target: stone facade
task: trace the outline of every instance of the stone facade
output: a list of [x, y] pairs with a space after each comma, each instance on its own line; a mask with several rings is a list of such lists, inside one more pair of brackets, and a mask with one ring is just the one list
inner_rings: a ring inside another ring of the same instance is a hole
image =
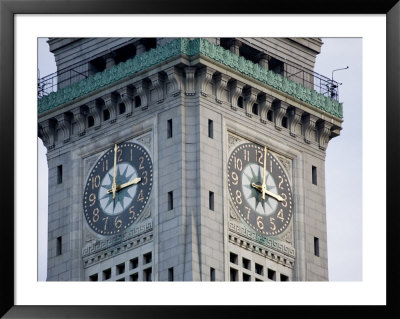
[[[340, 134], [342, 105], [313, 91], [310, 85], [290, 80], [285, 75], [293, 66], [283, 63], [282, 57], [308, 72], [304, 77], [312, 82], [312, 70], [322, 43], [319, 38], [303, 39], [266, 39], [262, 38], [210, 39], [61, 39], [55, 38], [48, 41], [55, 56], [59, 72], [67, 76], [68, 70], [78, 69], [89, 78], [74, 78], [69, 86], [59, 85], [57, 91], [39, 100], [39, 135], [48, 149], [49, 183], [48, 280], [134, 280], [176, 281], [283, 280], [311, 281], [328, 279], [324, 173], [326, 149], [329, 139]], [[154, 171], [154, 183], [151, 197], [140, 219], [125, 232], [116, 236], [100, 236], [91, 231], [87, 225], [82, 210], [82, 192], [90, 168], [103, 152], [124, 141], [133, 141], [145, 147], [152, 159]], [[266, 237], [250, 231], [238, 218], [227, 191], [227, 160], [233, 147], [244, 140], [267, 146], [287, 171], [294, 194], [295, 208], [290, 227], [282, 236]], [[169, 191], [173, 197], [173, 208], [169, 209]], [[213, 196], [213, 208], [209, 208], [211, 192]], [[95, 65], [98, 69], [96, 74], [91, 74]], [[279, 66], [283, 76], [276, 75]], [[167, 130], [171, 119], [172, 131]], [[62, 170], [62, 182], [58, 178]]]

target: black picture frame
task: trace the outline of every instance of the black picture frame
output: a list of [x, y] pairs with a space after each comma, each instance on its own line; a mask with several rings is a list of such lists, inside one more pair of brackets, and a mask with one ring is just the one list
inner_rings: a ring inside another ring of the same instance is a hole
[[[0, 233], [2, 246], [0, 269], [1, 278], [0, 315], [9, 318], [125, 318], [129, 317], [142, 318], [180, 317], [201, 318], [212, 316], [217, 317], [244, 317], [264, 313], [289, 316], [315, 316], [327, 313], [336, 317], [353, 317], [366, 314], [381, 318], [400, 317], [396, 289], [399, 283], [399, 276], [395, 273], [397, 242], [394, 232], [399, 220], [398, 209], [395, 204], [398, 177], [399, 149], [398, 145], [400, 93], [399, 87], [400, 7], [398, 0], [383, 1], [363, 0], [350, 1], [338, 0], [333, 2], [321, 1], [264, 1], [228, 2], [230, 3], [204, 0], [200, 3], [183, 1], [141, 0], [134, 1], [122, 0], [104, 0], [100, 1], [82, 0], [54, 0], [50, 1], [36, 0], [0, 0], [0, 149], [4, 151], [0, 159], [0, 195], [3, 200], [1, 211], [1, 223], [5, 226]], [[261, 13], [276, 14], [385, 14], [387, 19], [386, 39], [387, 47], [387, 91], [386, 108], [387, 114], [386, 123], [387, 147], [386, 162], [387, 192], [386, 196], [387, 238], [386, 262], [387, 268], [387, 306], [289, 306], [284, 308], [277, 306], [268, 307], [264, 306], [245, 307], [225, 306], [57, 306], [15, 306], [14, 269], [14, 185], [15, 168], [14, 141], [14, 67], [14, 18], [16, 14], [58, 14], [117, 14], [121, 13], [158, 14], [253, 14]]]

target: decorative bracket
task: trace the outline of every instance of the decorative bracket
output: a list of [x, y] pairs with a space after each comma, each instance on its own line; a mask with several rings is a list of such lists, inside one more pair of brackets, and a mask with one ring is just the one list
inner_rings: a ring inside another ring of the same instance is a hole
[[209, 67], [205, 66], [205, 67], [198, 71], [198, 80], [199, 90], [201, 95], [206, 96], [208, 95], [207, 91], [209, 86], [212, 81], [213, 74], [216, 72], [215, 70]]
[[334, 126], [330, 123], [323, 120], [317, 123], [318, 142], [319, 146], [320, 149], [325, 151], [327, 147], [331, 133], [331, 127]]
[[157, 73], [150, 76], [149, 77], [150, 80], [152, 84], [152, 89], [155, 90], [156, 94], [156, 99], [157, 103], [162, 103], [164, 99], [164, 94], [163, 89], [164, 85], [164, 81], [161, 75], [162, 74]]
[[196, 68], [194, 67], [186, 67], [184, 68], [186, 77], [185, 86], [185, 95], [190, 96], [194, 96], [196, 91], [195, 90], [195, 74]]
[[273, 104], [274, 116], [274, 120], [275, 128], [278, 130], [282, 130], [282, 120], [283, 118], [286, 114], [287, 110], [290, 105], [287, 103], [279, 100]]
[[311, 142], [311, 135], [312, 133], [315, 129], [316, 121], [319, 119], [315, 116], [310, 114], [306, 114], [306, 115], [302, 117], [302, 122], [304, 141], [308, 144], [312, 143]]
[[86, 118], [83, 112], [81, 107], [80, 106], [75, 108], [72, 111], [73, 117], [78, 126], [78, 135], [81, 136], [85, 135], [85, 122]]
[[49, 119], [39, 123], [39, 131], [44, 144], [48, 150], [53, 149], [55, 146], [54, 140], [55, 134], [55, 120], [53, 119]]
[[141, 102], [142, 110], [144, 110], [148, 108], [148, 87], [149, 87], [148, 83], [149, 82], [144, 79], [135, 83], [134, 85], [136, 89], [137, 93], [137, 95], [139, 95]]
[[249, 87], [244, 94], [245, 94], [244, 105], [245, 110], [245, 114], [249, 117], [252, 117], [252, 108], [254, 104], [257, 100], [257, 97], [260, 92], [260, 91], [254, 88], [250, 87]]
[[56, 116], [56, 119], [58, 123], [58, 127], [62, 130], [63, 134], [63, 139], [64, 143], [66, 143], [70, 140], [71, 132], [71, 122], [70, 115], [67, 113], [63, 113]]
[[117, 112], [117, 98], [115, 94], [116, 93], [110, 93], [103, 96], [102, 97], [103, 102], [104, 100], [105, 108], [109, 111], [110, 115], [110, 123], [112, 124], [116, 122]]
[[131, 116], [133, 111], [133, 101], [132, 88], [128, 86], [125, 87], [118, 90], [116, 91], [119, 93], [122, 103], [124, 103], [126, 110], [127, 113], [126, 116], [127, 117]]
[[288, 119], [288, 126], [290, 134], [292, 137], [296, 137], [296, 129], [297, 125], [301, 122], [301, 118], [304, 111], [300, 109], [293, 107], [291, 107], [288, 111], [289, 118]]
[[218, 73], [215, 77], [215, 90], [216, 102], [220, 104], [222, 104], [222, 95], [223, 91], [227, 88], [227, 84], [230, 78], [230, 77], [224, 74], [220, 73]]
[[92, 116], [94, 120], [94, 124], [95, 130], [99, 129], [101, 125], [101, 111], [98, 105], [98, 104], [97, 100], [95, 100], [87, 103], [87, 107], [88, 105], [90, 115]]
[[230, 94], [229, 95], [231, 107], [233, 110], [237, 110], [238, 104], [238, 99], [241, 95], [243, 90], [243, 88], [245, 85], [244, 83], [237, 80], [233, 80], [231, 84], [229, 90]]
[[270, 109], [271, 111], [272, 105], [272, 104], [275, 99], [274, 97], [267, 94], [263, 94], [260, 99], [260, 111], [261, 109], [260, 116], [260, 121], [265, 124], [267, 123], [267, 114]]
[[174, 66], [164, 70], [166, 73], [168, 78], [167, 89], [168, 94], [172, 94], [172, 96], [177, 96], [181, 94], [182, 89], [183, 85], [182, 82], [182, 78], [178, 70]]

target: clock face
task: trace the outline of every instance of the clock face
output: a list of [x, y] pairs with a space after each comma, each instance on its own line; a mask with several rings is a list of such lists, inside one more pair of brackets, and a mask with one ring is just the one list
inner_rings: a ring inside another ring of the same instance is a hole
[[236, 147], [232, 152], [228, 161], [228, 187], [231, 199], [234, 206], [241, 217], [251, 228], [258, 232], [268, 236], [277, 235], [283, 232], [287, 228], [292, 217], [293, 205], [293, 196], [290, 184], [287, 176], [280, 163], [265, 147], [252, 143], [245, 143]]
[[151, 194], [153, 179], [153, 170], [151, 158], [147, 151], [141, 146], [135, 143], [127, 142], [115, 146], [104, 153], [97, 162], [89, 174], [86, 181], [83, 198], [83, 204], [84, 214], [88, 224], [96, 233], [103, 235], [111, 235], [119, 233], [126, 229], [136, 221], [145, 208]]

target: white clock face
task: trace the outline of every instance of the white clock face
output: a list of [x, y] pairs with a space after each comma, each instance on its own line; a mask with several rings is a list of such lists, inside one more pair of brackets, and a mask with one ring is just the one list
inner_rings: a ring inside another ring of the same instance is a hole
[[[118, 200], [114, 201], [108, 192], [109, 189], [111, 189], [113, 180], [113, 168], [111, 168], [105, 175], [101, 183], [98, 195], [100, 205], [104, 212], [109, 215], [116, 215], [128, 208], [134, 198], [136, 194], [137, 189], [137, 185], [133, 185], [126, 189], [120, 190], [116, 195]], [[117, 178], [120, 183], [124, 183], [134, 179], [138, 177], [137, 172], [133, 166], [127, 163], [122, 163], [117, 165]]]
[[[251, 185], [255, 179], [262, 180], [263, 172], [263, 167], [255, 163], [251, 163], [244, 168], [242, 174], [242, 190], [244, 197], [251, 209], [255, 211], [261, 215], [267, 216], [273, 214], [276, 210], [278, 203], [275, 199], [267, 196], [265, 201], [259, 201], [258, 191], [254, 189]], [[278, 193], [278, 189], [276, 185], [275, 181], [272, 175], [266, 169], [266, 183], [267, 189], [273, 193]]]

